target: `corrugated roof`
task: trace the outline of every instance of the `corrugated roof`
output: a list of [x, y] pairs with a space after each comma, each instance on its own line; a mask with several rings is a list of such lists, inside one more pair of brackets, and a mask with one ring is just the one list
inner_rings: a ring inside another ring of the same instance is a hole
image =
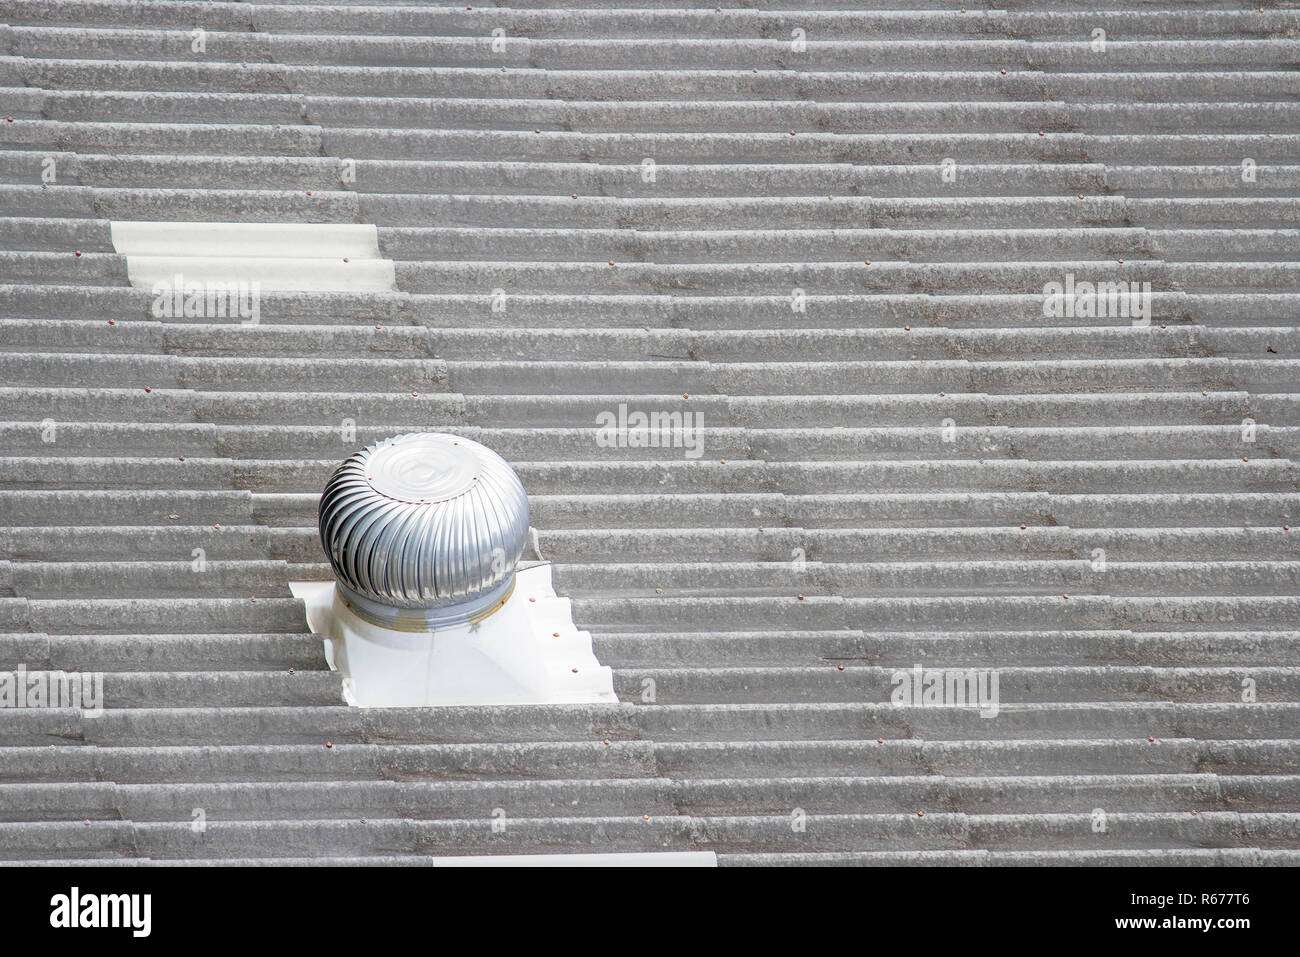
[[[0, 858], [11, 860], [292, 860], [418, 862], [432, 855], [716, 849], [722, 863], [1300, 863], [1300, 597], [1297, 275], [1300, 14], [1277, 3], [1004, 3], [959, 11], [934, 2], [753, 3], [743, 8], [527, 0], [512, 7], [0, 0], [0, 559], [0, 666], [105, 673], [105, 711], [0, 708]], [[514, 464], [529, 491], [542, 551], [616, 681], [620, 706], [418, 710], [348, 708], [287, 581], [329, 575], [314, 529], [317, 496], [334, 465], [367, 442], [415, 429], [454, 431], [486, 443]], [[200, 318], [155, 320], [110, 239], [110, 220], [375, 223], [398, 293], [263, 293], [260, 326]], [[890, 703], [893, 677], [918, 665], [998, 674], [1000, 713]], [[598, 422], [620, 408], [702, 416], [704, 451], [598, 442]], [[1044, 289], [1069, 282], [1150, 283], [1151, 325], [1108, 314], [1044, 315]]]

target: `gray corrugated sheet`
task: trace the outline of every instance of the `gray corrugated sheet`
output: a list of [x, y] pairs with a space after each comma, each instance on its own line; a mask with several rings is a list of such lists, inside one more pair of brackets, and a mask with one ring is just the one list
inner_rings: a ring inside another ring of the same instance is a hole
[[[614, 0], [479, 7], [78, 0], [0, 0], [0, 349], [0, 665], [106, 672], [107, 711], [97, 719], [66, 710], [0, 710], [0, 858], [19, 860], [372, 860], [410, 863], [441, 854], [707, 848], [727, 863], [1300, 863], [1300, 535], [1297, 245], [1300, 15], [1276, 3], [1003, 2], [994, 9], [919, 1], [752, 2], [742, 9]], [[409, 429], [449, 429], [485, 442], [515, 464], [530, 493], [542, 550], [616, 678], [620, 707], [349, 710], [285, 582], [327, 574], [314, 532], [315, 499], [334, 464], [363, 443]], [[261, 325], [154, 319], [109, 241], [109, 219], [376, 222], [400, 293], [264, 295]], [[998, 671], [1001, 714], [889, 704], [890, 673], [916, 664]], [[704, 415], [706, 453], [599, 447], [595, 417], [621, 404]], [[1066, 277], [1152, 282], [1154, 320], [1042, 317], [1042, 287]]]

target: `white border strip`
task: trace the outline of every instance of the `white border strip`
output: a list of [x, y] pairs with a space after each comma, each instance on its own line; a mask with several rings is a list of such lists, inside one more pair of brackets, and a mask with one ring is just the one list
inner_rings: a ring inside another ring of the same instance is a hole
[[436, 867], [717, 867], [717, 853], [710, 852], [645, 852], [577, 854], [495, 855], [431, 858], [431, 864]]

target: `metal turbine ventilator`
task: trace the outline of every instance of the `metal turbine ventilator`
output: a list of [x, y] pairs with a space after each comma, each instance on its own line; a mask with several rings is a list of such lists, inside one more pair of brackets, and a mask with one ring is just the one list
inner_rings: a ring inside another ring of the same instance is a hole
[[332, 473], [319, 502], [319, 535], [336, 580], [290, 583], [293, 594], [304, 602], [309, 628], [324, 637], [327, 662], [342, 674], [344, 699], [357, 706], [414, 706], [616, 702], [611, 672], [594, 657], [589, 634], [574, 627], [570, 601], [554, 593], [548, 562], [520, 562], [529, 534], [529, 504], [521, 479], [499, 455], [477, 442], [451, 434], [419, 432], [388, 438], [350, 456]]
[[443, 433], [409, 433], [384, 440], [350, 457], [335, 470], [319, 501], [320, 539], [337, 578], [339, 591], [354, 613], [373, 624], [404, 630], [423, 630], [478, 620], [498, 609], [509, 598], [529, 528], [529, 507], [526, 493], [516, 473], [499, 455], [477, 442]]

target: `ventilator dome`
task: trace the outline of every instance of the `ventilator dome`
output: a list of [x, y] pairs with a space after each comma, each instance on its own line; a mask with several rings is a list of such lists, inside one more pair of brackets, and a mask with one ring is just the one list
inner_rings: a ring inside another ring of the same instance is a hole
[[444, 433], [408, 433], [379, 442], [343, 461], [326, 485], [319, 504], [319, 536], [338, 580], [341, 596], [360, 617], [387, 627], [418, 631], [462, 623], [489, 615], [509, 597], [530, 524], [527, 495], [516, 473], [499, 455], [475, 441]]

